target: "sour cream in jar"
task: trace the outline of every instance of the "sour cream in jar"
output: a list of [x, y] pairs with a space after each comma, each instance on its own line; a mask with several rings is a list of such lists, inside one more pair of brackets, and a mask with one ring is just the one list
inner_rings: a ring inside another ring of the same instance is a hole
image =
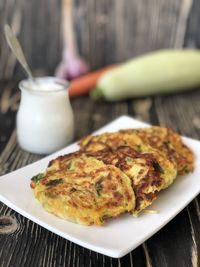
[[21, 100], [17, 115], [17, 137], [19, 145], [25, 150], [33, 153], [42, 154], [48, 154], [56, 151], [62, 148], [68, 144], [73, 140], [74, 132], [74, 118], [68, 95], [68, 82], [54, 77], [44, 77], [40, 78], [37, 78], [33, 81], [29, 79], [21, 81], [19, 85], [21, 92]]

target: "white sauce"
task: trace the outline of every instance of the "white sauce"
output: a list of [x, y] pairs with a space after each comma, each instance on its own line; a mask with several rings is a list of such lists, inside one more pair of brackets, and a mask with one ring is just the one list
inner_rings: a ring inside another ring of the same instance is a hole
[[22, 93], [21, 96], [21, 100], [17, 116], [17, 135], [20, 146], [27, 151], [40, 154], [48, 154], [54, 152], [70, 143], [73, 139], [74, 131], [74, 123], [73, 114], [69, 100], [67, 88], [68, 84], [67, 82], [51, 77], [45, 77], [41, 78], [37, 78], [35, 82], [28, 80], [22, 81], [19, 85]]
[[27, 88], [28, 90], [39, 91], [55, 91], [62, 90], [63, 88], [63, 82], [60, 81], [60, 82], [54, 78], [49, 77], [46, 77], [42, 78], [38, 78], [32, 81], [33, 80], [27, 80], [23, 81], [23, 86]]

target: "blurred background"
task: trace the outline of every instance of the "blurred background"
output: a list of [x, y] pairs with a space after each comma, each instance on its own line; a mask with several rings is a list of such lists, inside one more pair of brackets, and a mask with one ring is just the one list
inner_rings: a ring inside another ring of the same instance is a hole
[[[200, 26], [200, 1], [196, 0], [153, 0], [149, 1], [145, 0], [126, 0], [122, 1], [112, 0], [71, 0], [74, 31], [80, 55], [87, 61], [91, 69], [95, 69], [112, 63], [121, 62], [134, 56], [142, 54], [146, 52], [162, 48], [187, 47], [199, 47], [200, 41], [199, 24]], [[9, 79], [14, 76], [20, 79], [26, 76], [19, 66], [15, 58], [6, 44], [3, 32], [3, 27], [5, 23], [9, 23], [19, 38], [30, 65], [36, 75], [50, 75], [54, 74], [55, 69], [61, 60], [63, 50], [62, 9], [63, 4], [61, 0], [0, 0], [0, 79]]]

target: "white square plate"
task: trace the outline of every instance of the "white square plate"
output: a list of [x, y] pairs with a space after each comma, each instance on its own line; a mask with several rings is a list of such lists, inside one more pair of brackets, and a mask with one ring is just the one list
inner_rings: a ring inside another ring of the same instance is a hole
[[[184, 138], [184, 142], [194, 151], [196, 157], [195, 164], [195, 171], [189, 175], [178, 177], [172, 186], [166, 190], [160, 193], [158, 198], [150, 208], [160, 211], [156, 214], [143, 214], [137, 218], [135, 218], [128, 214], [123, 215], [116, 219], [111, 220], [102, 227], [96, 226], [84, 226], [65, 221], [54, 216], [48, 213], [43, 209], [38, 201], [34, 198], [33, 193], [30, 187], [30, 178], [37, 173], [44, 171], [50, 160], [60, 155], [74, 151], [78, 148], [77, 144], [73, 144], [68, 147], [45, 158], [11, 173], [0, 177], [0, 200], [8, 206], [34, 222], [55, 233], [75, 243], [87, 248], [106, 255], [117, 258], [124, 256], [150, 237], [165, 225], [189, 203], [194, 198], [199, 194], [200, 190], [200, 142], [188, 138]], [[99, 133], [127, 128], [147, 127], [148, 125], [126, 116], [122, 116], [106, 126], [97, 131]]]

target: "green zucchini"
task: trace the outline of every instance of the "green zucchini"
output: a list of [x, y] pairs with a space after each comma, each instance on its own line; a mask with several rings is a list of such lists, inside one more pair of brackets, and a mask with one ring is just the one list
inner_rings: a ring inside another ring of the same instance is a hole
[[116, 101], [136, 97], [167, 93], [194, 88], [200, 85], [200, 53], [198, 50], [190, 49], [182, 49], [180, 50], [162, 50], [138, 57], [127, 62], [109, 71], [101, 76], [97, 83], [97, 85], [91, 93], [91, 98], [96, 99], [103, 98], [109, 101]]

